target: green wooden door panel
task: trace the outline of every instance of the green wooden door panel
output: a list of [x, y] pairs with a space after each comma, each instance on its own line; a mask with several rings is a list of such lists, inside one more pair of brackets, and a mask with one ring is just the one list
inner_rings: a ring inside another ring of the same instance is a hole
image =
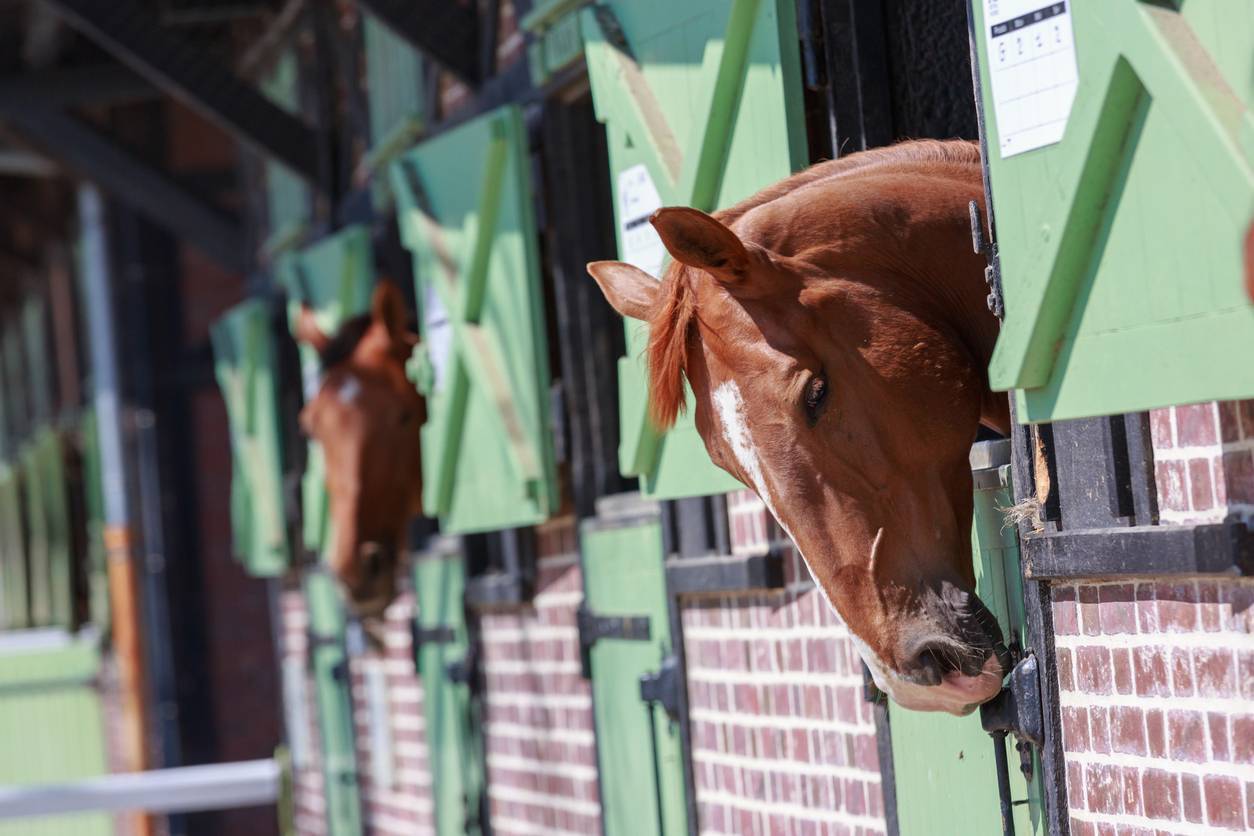
[[[1003, 159], [991, 94], [984, 96], [988, 167], [996, 219], [1006, 317], [989, 372], [994, 388], [1016, 390], [1020, 421], [1042, 421], [1132, 411], [1176, 403], [1254, 397], [1254, 307], [1242, 291], [1241, 241], [1254, 213], [1254, 21], [1246, 0], [1190, 0], [1177, 11], [1164, 4], [1115, 0], [1070, 5], [1080, 82], [1061, 142]], [[978, 40], [982, 88], [991, 90], [986, 38]], [[984, 32], [982, 4], [974, 3], [976, 32]]]
[[361, 816], [352, 703], [345, 638], [345, 620], [340, 597], [333, 579], [323, 571], [311, 571], [304, 574], [304, 585], [309, 617], [309, 661], [316, 694], [328, 832], [332, 836], [360, 836], [363, 832]]
[[65, 456], [61, 434], [49, 425], [36, 432], [34, 444], [40, 472], [39, 487], [42, 491], [43, 517], [46, 528], [47, 570], [50, 614], [48, 623], [69, 627], [73, 619], [73, 605], [72, 578], [74, 561]]
[[[265, 248], [274, 254], [302, 237], [308, 221], [311, 196], [308, 186], [300, 176], [277, 161], [267, 160], [264, 164], [269, 228]], [[296, 48], [290, 45], [279, 54], [269, 72], [261, 81], [260, 89], [267, 97], [290, 113], [297, 115], [301, 113], [300, 90], [300, 63]]]
[[[107, 772], [102, 707], [92, 682], [99, 670], [99, 657], [93, 639], [77, 639], [59, 631], [41, 630], [0, 635], [0, 749], [0, 785], [23, 785], [69, 781], [102, 775]], [[110, 816], [102, 814], [79, 814], [62, 816], [19, 819], [0, 823], [0, 836], [107, 836], [114, 832]]]
[[662, 709], [640, 700], [640, 676], [656, 671], [672, 649], [660, 523], [654, 518], [618, 524], [589, 519], [580, 532], [586, 605], [595, 615], [648, 617], [651, 635], [648, 641], [602, 638], [590, 650], [593, 700], [602, 800], [602, 814], [606, 836], [676, 836], [687, 832], [686, 803], [679, 725], [670, 722]]
[[440, 518], [442, 532], [462, 533], [528, 525], [547, 519], [557, 508], [559, 498], [549, 413], [550, 376], [525, 127], [519, 107], [511, 105], [489, 113], [410, 150], [391, 167], [402, 241], [413, 254], [422, 339], [416, 360], [418, 384], [428, 398], [429, 419], [422, 432], [425, 511]]
[[98, 425], [94, 409], [89, 408], [84, 411], [79, 423], [79, 433], [82, 452], [82, 475], [85, 517], [85, 536], [90, 622], [101, 627], [109, 623], [110, 609], [107, 568], [107, 555], [104, 539], [105, 520], [102, 464], [101, 460]]
[[[371, 148], [363, 160], [364, 169], [374, 174], [382, 173], [389, 162], [414, 142], [424, 127], [424, 89], [426, 81], [421, 53], [403, 38], [399, 36], [373, 15], [366, 12], [363, 25]], [[386, 210], [394, 203], [389, 178], [385, 176], [374, 176], [371, 181], [373, 202], [377, 209]]]
[[[468, 685], [453, 681], [449, 675], [449, 666], [461, 663], [470, 651], [464, 608], [464, 557], [456, 552], [436, 551], [416, 559], [413, 570], [417, 602], [416, 620], [420, 636], [431, 636], [414, 647], [416, 668], [423, 688], [426, 739], [434, 785], [436, 832], [440, 836], [458, 836], [483, 833], [480, 813], [485, 787], [484, 751], [481, 731]], [[449, 631], [442, 641], [437, 637], [445, 628]]]
[[0, 613], [0, 626], [10, 629], [30, 626], [31, 616], [27, 588], [26, 548], [22, 520], [22, 486], [19, 469], [4, 463], [0, 463], [0, 593], [3, 609]]
[[[618, 231], [619, 256], [660, 277], [663, 250], [645, 219], [657, 205], [686, 205], [709, 211], [726, 207], [805, 166], [807, 157], [794, 5], [790, 0], [705, 0], [677, 3], [666, 0], [614, 0], [582, 12], [581, 29], [597, 117], [606, 125]], [[640, 476], [643, 493], [661, 498], [717, 493], [740, 485], [710, 462], [689, 414], [663, 436], [647, 420], [647, 387], [643, 359], [648, 330], [635, 321], [627, 323], [627, 355], [619, 361], [621, 427], [620, 466], [624, 474]], [[620, 31], [631, 53], [617, 45]]]
[[[345, 321], [368, 310], [374, 283], [373, 256], [369, 228], [354, 224], [300, 251], [284, 255], [279, 264], [278, 278], [288, 291], [288, 324], [294, 331], [303, 302], [312, 310], [319, 328], [332, 336]], [[304, 548], [321, 551], [329, 541], [325, 462], [320, 445], [310, 442], [302, 485], [302, 523]], [[307, 403], [317, 394], [321, 373], [318, 352], [303, 343], [299, 348], [303, 391]]]
[[210, 332], [215, 356], [215, 372], [227, 410], [232, 450], [232, 524], [236, 553], [251, 575], [274, 577], [286, 570], [290, 557], [283, 500], [282, 442], [275, 347], [270, 327], [270, 307], [262, 300], [248, 300], [232, 308], [214, 323]]
[[47, 626], [53, 622], [52, 581], [49, 569], [50, 555], [48, 512], [43, 484], [44, 476], [39, 446], [29, 440], [21, 452], [21, 462], [26, 542], [27, 572], [30, 622], [32, 626]]
[[[979, 711], [962, 718], [931, 712], [914, 712], [890, 702], [889, 710], [900, 836], [929, 836], [936, 832], [937, 822], [962, 822], [964, 834], [1001, 834], [1002, 830], [992, 739], [981, 727]], [[1008, 644], [1017, 640], [1021, 647], [1029, 647], [1023, 604], [1017, 535], [1013, 527], [1005, 525], [1003, 509], [1013, 504], [1009, 489], [1009, 465], [985, 474], [992, 476], [992, 486], [976, 490], [972, 539], [978, 594], [998, 620]], [[1034, 761], [1035, 780], [1027, 782], [1017, 767], [1020, 760], [1011, 736], [1005, 742], [1010, 770], [1011, 797], [1016, 802], [1027, 798], [1029, 802], [1014, 807], [1016, 834], [1042, 834], [1046, 832], [1039, 760]]]

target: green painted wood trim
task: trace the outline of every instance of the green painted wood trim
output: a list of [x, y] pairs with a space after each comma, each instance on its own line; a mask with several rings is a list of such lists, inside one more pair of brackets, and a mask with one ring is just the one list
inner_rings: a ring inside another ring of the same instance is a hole
[[539, 34], [551, 26], [568, 13], [580, 8], [591, 4], [594, 0], [539, 0], [529, 12], [520, 19], [519, 26], [523, 31]]

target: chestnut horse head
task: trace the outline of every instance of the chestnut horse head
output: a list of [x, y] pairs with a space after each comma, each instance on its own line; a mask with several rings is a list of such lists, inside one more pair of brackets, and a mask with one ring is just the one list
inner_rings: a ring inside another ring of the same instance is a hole
[[418, 338], [407, 330], [405, 306], [398, 289], [388, 281], [377, 284], [369, 312], [348, 321], [330, 339], [318, 329], [311, 310], [301, 309], [296, 338], [319, 351], [323, 366], [323, 376], [316, 396], [304, 408], [299, 418], [303, 430], [321, 445], [325, 459], [333, 541], [327, 555], [330, 568], [342, 585], [350, 608], [359, 616], [376, 616], [394, 599], [397, 567], [404, 545], [408, 521], [420, 511], [422, 489], [419, 432], [426, 418], [425, 402], [405, 374], [405, 364]]
[[964, 714], [999, 692], [1006, 656], [996, 621], [975, 595], [971, 545], [973, 486], [967, 454], [981, 422], [1005, 433], [1009, 423], [1006, 399], [989, 391], [985, 372], [999, 326], [986, 307], [982, 258], [972, 252], [968, 205], [983, 198], [979, 152], [971, 142], [914, 142], [817, 165], [714, 217], [686, 207], [661, 209], [650, 219], [673, 260], [662, 281], [621, 262], [593, 262], [588, 269], [618, 312], [650, 324], [648, 355], [652, 418], [666, 428], [685, 407], [684, 377], [694, 393], [696, 426], [713, 461], [757, 492], [796, 544], [820, 589], [848, 626], [878, 685], [904, 707]]

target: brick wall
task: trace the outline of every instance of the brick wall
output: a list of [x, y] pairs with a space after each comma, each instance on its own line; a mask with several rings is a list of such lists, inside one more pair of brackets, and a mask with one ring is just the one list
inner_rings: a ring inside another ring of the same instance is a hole
[[[295, 686], [301, 693], [284, 693], [285, 700], [298, 699], [303, 705], [304, 733], [307, 755], [303, 763], [294, 763], [295, 830], [301, 836], [323, 836], [326, 832], [326, 806], [323, 791], [324, 780], [321, 768], [321, 749], [315, 688], [308, 666], [308, 636], [309, 618], [304, 596], [299, 587], [284, 589], [280, 596], [282, 659], [284, 665], [299, 664], [302, 675]], [[302, 734], [289, 726], [286, 737], [289, 745]], [[289, 707], [285, 720], [290, 725], [294, 716]], [[293, 683], [285, 682], [285, 688]]]
[[[428, 763], [421, 684], [415, 669], [410, 628], [416, 608], [409, 572], [402, 572], [399, 598], [386, 610], [380, 635], [382, 646], [372, 646], [349, 659], [363, 821], [370, 834], [407, 836], [434, 831], [434, 809], [432, 799], [432, 779]], [[372, 717], [369, 677], [380, 677], [383, 684], [383, 717]], [[373, 752], [372, 723], [386, 729], [390, 752]], [[375, 759], [387, 761], [384, 774], [376, 774]]]
[[[875, 727], [871, 705], [863, 700], [861, 666], [848, 631], [817, 590], [794, 551], [786, 561], [784, 590], [741, 595], [693, 597], [682, 602], [699, 829], [706, 834], [869, 834], [886, 832]], [[764, 549], [774, 528], [760, 499], [745, 490], [728, 497], [734, 554]]]
[[[1073, 833], [1213, 833], [1254, 828], [1254, 595], [1254, 579], [1166, 578], [1129, 582], [1097, 582], [1053, 587], [1053, 604], [1069, 801]], [[1151, 416], [1161, 519], [1166, 524], [1206, 523], [1254, 515], [1254, 401], [1211, 403], [1153, 410]]]
[[600, 814], [590, 684], [580, 677], [579, 648], [575, 612], [583, 596], [574, 521], [564, 517], [539, 528], [537, 593], [530, 605], [522, 610], [483, 615], [480, 620], [483, 667], [486, 683], [484, 728], [492, 831], [500, 836], [534, 836], [538, 834], [586, 834], [600, 831]]

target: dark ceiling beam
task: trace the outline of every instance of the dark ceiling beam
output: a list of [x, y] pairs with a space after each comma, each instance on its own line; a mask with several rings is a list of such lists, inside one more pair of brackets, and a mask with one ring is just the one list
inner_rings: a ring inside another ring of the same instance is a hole
[[478, 3], [474, 0], [360, 0], [360, 4], [401, 37], [430, 56], [465, 82], [477, 86], [483, 79]]
[[286, 111], [204, 51], [171, 35], [160, 27], [153, 12], [131, 0], [47, 0], [72, 25], [137, 72], [211, 119], [258, 152], [277, 160], [308, 181], [316, 184], [318, 167], [317, 150], [319, 146], [315, 131], [294, 115]]
[[113, 197], [197, 248], [232, 272], [245, 272], [248, 267], [243, 229], [237, 221], [188, 192], [165, 173], [124, 149], [77, 117], [48, 108], [20, 106], [11, 101], [0, 101], [0, 116], [17, 132], [87, 178], [96, 182]]
[[87, 105], [108, 105], [152, 99], [161, 95], [160, 91], [150, 82], [125, 66], [115, 63], [77, 67], [65, 67], [29, 72], [0, 78], [0, 99], [17, 100], [22, 98], [45, 106], [54, 105], [73, 107]]

